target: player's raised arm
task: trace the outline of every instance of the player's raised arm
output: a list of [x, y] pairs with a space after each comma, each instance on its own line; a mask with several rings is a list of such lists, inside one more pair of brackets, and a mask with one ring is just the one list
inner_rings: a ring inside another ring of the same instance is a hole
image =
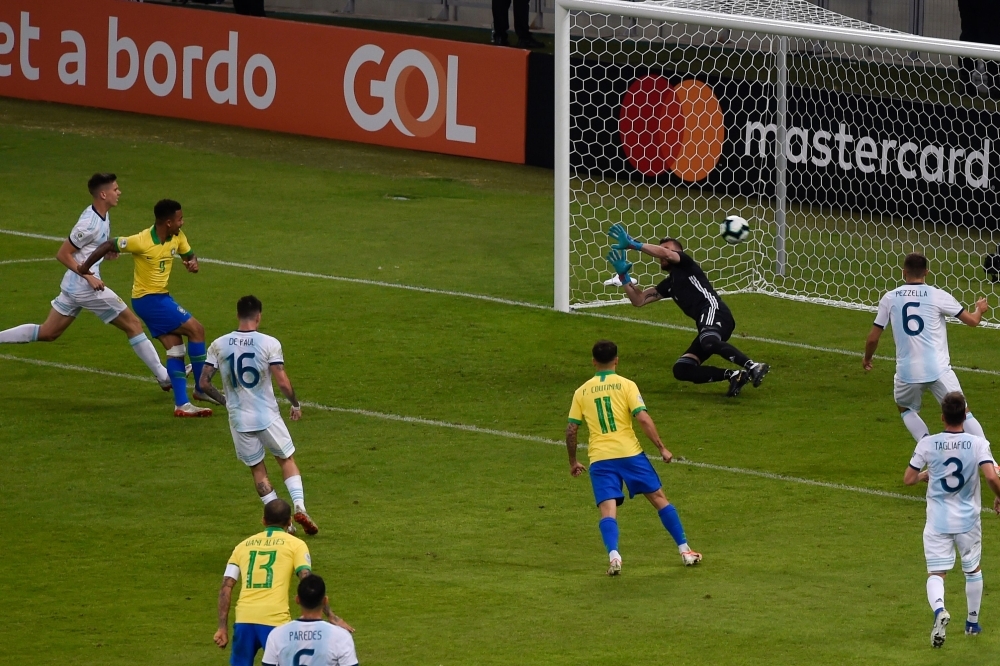
[[271, 372], [281, 392], [291, 404], [291, 409], [290, 416], [291, 420], [296, 421], [301, 418], [301, 407], [291, 383], [282, 363], [275, 363], [270, 366]]
[[625, 284], [624, 287], [626, 294], [633, 306], [638, 307], [642, 307], [647, 304], [661, 300], [662, 296], [655, 287], [651, 287], [644, 290], [640, 290], [632, 284]]
[[[332, 611], [328, 598], [324, 597], [322, 608], [322, 614], [330, 623], [340, 627], [352, 633], [356, 630], [342, 618]], [[304, 570], [299, 574], [300, 580], [308, 577], [314, 575], [310, 570]]]
[[655, 287], [644, 290], [637, 288], [634, 281], [628, 274], [634, 264], [627, 261], [625, 250], [619, 249], [612, 249], [606, 257], [618, 276], [626, 294], [633, 306], [638, 307], [660, 300], [662, 296]]
[[986, 298], [979, 298], [975, 305], [975, 309], [971, 312], [964, 310], [958, 315], [958, 319], [963, 323], [971, 327], [977, 327], [981, 322], [983, 315], [988, 311], [989, 307]]
[[668, 263], [675, 264], [680, 261], [680, 254], [673, 249], [660, 245], [655, 245], [642, 242], [632, 238], [621, 223], [612, 225], [607, 234], [617, 241], [613, 248], [619, 250], [633, 249], [649, 255], [659, 259], [666, 260]]

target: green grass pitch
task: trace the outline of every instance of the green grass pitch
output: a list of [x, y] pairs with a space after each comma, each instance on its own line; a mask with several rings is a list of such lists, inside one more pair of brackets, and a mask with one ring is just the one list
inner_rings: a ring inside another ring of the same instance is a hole
[[[0, 99], [0, 228], [62, 237], [88, 202], [84, 181], [95, 170], [115, 170], [125, 196], [111, 215], [116, 234], [148, 227], [154, 201], [169, 196], [183, 202], [189, 238], [202, 258], [426, 288], [418, 291], [204, 263], [198, 276], [175, 268], [170, 291], [205, 324], [210, 339], [233, 328], [235, 299], [251, 291], [265, 302], [263, 329], [283, 341], [288, 371], [302, 399], [327, 407], [380, 412], [382, 416], [307, 408], [301, 422], [291, 423], [310, 511], [323, 531], [309, 542], [316, 570], [328, 579], [333, 608], [354, 625], [361, 664], [879, 664], [996, 663], [1000, 634], [998, 518], [984, 516], [984, 635], [963, 636], [964, 580], [957, 571], [947, 578], [947, 603], [956, 620], [943, 651], [931, 651], [921, 541], [922, 503], [687, 465], [657, 465], [669, 498], [677, 505], [692, 544], [706, 556], [702, 567], [686, 569], [646, 501], [627, 502], [620, 513], [624, 573], [609, 580], [588, 480], [570, 478], [564, 450], [552, 444], [436, 425], [438, 421], [559, 441], [573, 390], [590, 376], [589, 348], [598, 337], [612, 338], [621, 346], [621, 373], [637, 381], [670, 450], [693, 461], [916, 496], [900, 479], [913, 446], [891, 400], [892, 363], [882, 359], [868, 376], [855, 357], [808, 347], [860, 351], [871, 315], [749, 295], [729, 297], [745, 352], [774, 366], [764, 386], [727, 401], [722, 387], [679, 385], [669, 371], [693, 333], [649, 324], [688, 325], [672, 303], [570, 316], [551, 311], [551, 171], [96, 111]], [[258, 528], [260, 509], [247, 470], [235, 459], [224, 413], [207, 420], [179, 420], [118, 331], [85, 313], [57, 343], [0, 347], [0, 492], [5, 519], [0, 550], [0, 663], [225, 665], [229, 656], [212, 645], [217, 588], [231, 547]], [[44, 319], [63, 272], [55, 262], [2, 263], [54, 256], [54, 241], [0, 234], [0, 328]], [[951, 328], [954, 364], [1000, 371], [1000, 332]], [[988, 435], [1000, 431], [995, 374], [960, 371], [960, 379]], [[122, 295], [129, 293], [132, 260], [124, 258], [104, 267], [105, 280]], [[440, 293], [447, 290], [535, 304], [535, 308]], [[924, 416], [935, 427], [933, 402]], [[384, 415], [427, 419], [407, 423]]]

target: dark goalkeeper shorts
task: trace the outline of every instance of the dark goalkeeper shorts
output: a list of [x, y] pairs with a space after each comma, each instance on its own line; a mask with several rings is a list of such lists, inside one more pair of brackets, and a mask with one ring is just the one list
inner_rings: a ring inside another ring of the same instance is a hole
[[698, 334], [684, 353], [696, 356], [700, 362], [706, 361], [712, 354], [706, 351], [702, 343], [706, 335], [719, 338], [724, 342], [729, 340], [735, 328], [735, 321], [729, 309], [713, 308], [706, 308], [701, 314], [696, 322], [698, 326]]

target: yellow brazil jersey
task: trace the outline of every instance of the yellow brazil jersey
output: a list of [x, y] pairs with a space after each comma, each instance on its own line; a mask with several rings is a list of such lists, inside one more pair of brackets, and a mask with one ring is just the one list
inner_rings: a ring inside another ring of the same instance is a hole
[[589, 432], [588, 455], [590, 462], [635, 456], [643, 452], [632, 426], [632, 416], [646, 409], [636, 383], [611, 371], [601, 371], [576, 390], [569, 415], [569, 421], [578, 424], [586, 423]]
[[138, 298], [152, 294], [161, 294], [169, 292], [167, 287], [174, 257], [179, 255], [186, 258], [192, 254], [192, 250], [183, 231], [162, 241], [157, 236], [155, 226], [131, 236], [115, 238], [115, 247], [120, 252], [126, 252], [134, 255], [134, 280], [131, 297]]
[[235, 622], [277, 626], [290, 621], [289, 604], [289, 591], [291, 582], [302, 569], [311, 569], [311, 559], [308, 548], [304, 541], [287, 533], [280, 527], [268, 527], [264, 531], [245, 540], [235, 547], [228, 565], [239, 567], [240, 577], [236, 586], [240, 591], [235, 611]]

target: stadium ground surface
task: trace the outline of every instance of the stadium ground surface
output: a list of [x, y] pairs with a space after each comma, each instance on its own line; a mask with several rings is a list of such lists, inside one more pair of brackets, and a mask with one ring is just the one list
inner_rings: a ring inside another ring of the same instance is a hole
[[[116, 171], [125, 196], [111, 217], [116, 234], [148, 227], [152, 202], [167, 195], [183, 202], [189, 238], [205, 262], [198, 276], [174, 270], [171, 292], [205, 324], [210, 338], [232, 329], [235, 298], [251, 291], [265, 301], [264, 330], [284, 342], [287, 367], [301, 397], [314, 405], [292, 429], [311, 513], [323, 530], [309, 542], [316, 570], [328, 578], [334, 608], [354, 625], [362, 664], [654, 663], [885, 664], [987, 663], [1000, 645], [998, 519], [984, 515], [984, 635], [967, 639], [956, 621], [942, 652], [931, 651], [921, 543], [923, 512], [920, 502], [842, 489], [837, 484], [917, 498], [900, 480], [913, 445], [891, 402], [892, 362], [882, 361], [866, 376], [858, 355], [871, 315], [755, 296], [730, 296], [745, 352], [774, 366], [765, 386], [728, 401], [719, 387], [675, 383], [669, 368], [693, 336], [673, 304], [566, 315], [547, 310], [551, 291], [551, 172], [526, 168], [97, 111], [0, 99], [0, 228], [44, 237], [0, 234], [0, 328], [44, 318], [62, 273], [50, 256], [85, 205], [85, 178], [98, 168]], [[118, 332], [86, 314], [56, 343], [0, 348], [0, 437], [5, 451], [0, 483], [7, 519], [0, 569], [0, 662], [43, 664], [225, 664], [228, 656], [212, 645], [217, 587], [230, 549], [258, 527], [260, 510], [247, 472], [235, 458], [224, 414], [209, 420], [180, 421]], [[637, 381], [670, 449], [691, 461], [736, 469], [657, 465], [668, 495], [678, 506], [692, 545], [706, 555], [704, 565], [688, 570], [644, 500], [626, 503], [620, 514], [625, 572], [609, 580], [588, 480], [570, 478], [560, 440], [572, 391], [590, 375], [589, 347], [600, 336], [619, 342], [622, 374]], [[993, 398], [1000, 365], [998, 331], [951, 328], [954, 363], [967, 393], [989, 436], [1000, 427], [1000, 409]], [[131, 260], [105, 264], [104, 279], [122, 295], [130, 290]], [[954, 573], [947, 581], [948, 605], [957, 621], [964, 615], [964, 579]], [[767, 474], [824, 482], [818, 487]]]

